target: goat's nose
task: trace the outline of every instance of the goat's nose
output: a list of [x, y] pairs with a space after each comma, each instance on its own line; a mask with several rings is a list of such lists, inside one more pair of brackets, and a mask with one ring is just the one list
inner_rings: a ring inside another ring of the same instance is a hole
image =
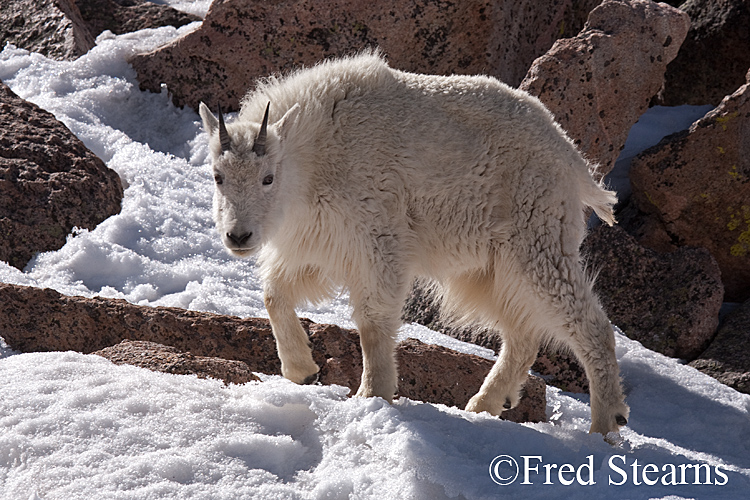
[[227, 238], [233, 242], [240, 247], [244, 245], [252, 236], [252, 232], [245, 233], [238, 235], [231, 232], [226, 233]]

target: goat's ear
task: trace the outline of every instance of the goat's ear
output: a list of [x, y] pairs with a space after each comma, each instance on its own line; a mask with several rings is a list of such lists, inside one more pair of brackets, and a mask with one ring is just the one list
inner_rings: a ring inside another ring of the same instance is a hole
[[217, 119], [202, 101], [199, 106], [199, 113], [202, 119], [204, 129], [210, 136], [214, 135], [215, 131], [218, 129], [219, 123]]
[[275, 127], [280, 140], [285, 140], [296, 122], [298, 116], [301, 109], [301, 106], [297, 103], [285, 113], [283, 117], [274, 124]]

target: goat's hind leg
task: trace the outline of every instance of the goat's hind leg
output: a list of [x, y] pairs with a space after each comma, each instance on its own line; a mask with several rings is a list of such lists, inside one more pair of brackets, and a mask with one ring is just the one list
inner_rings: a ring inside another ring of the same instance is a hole
[[620, 426], [627, 424], [629, 409], [624, 400], [619, 374], [619, 369], [616, 358], [614, 333], [611, 325], [595, 298], [587, 306], [589, 313], [586, 318], [576, 324], [569, 343], [574, 353], [584, 366], [590, 386], [591, 426], [590, 433], [600, 433], [605, 436], [611, 432], [618, 432]]
[[541, 337], [540, 331], [532, 321], [534, 311], [522, 301], [518, 301], [520, 280], [516, 278], [517, 270], [503, 266], [504, 272], [500, 279], [493, 273], [473, 273], [451, 277], [442, 283], [442, 296], [444, 310], [448, 316], [460, 320], [476, 321], [481, 324], [490, 325], [497, 330], [503, 342], [497, 359], [476, 395], [468, 402], [466, 410], [476, 412], [487, 411], [492, 414], [499, 415], [504, 411], [516, 406], [520, 399], [520, 392], [528, 377], [528, 371], [537, 356]]
[[528, 371], [537, 357], [539, 346], [539, 336], [535, 334], [533, 330], [515, 330], [503, 336], [503, 343], [497, 360], [486, 377], [479, 391], [470, 400], [466, 407], [467, 411], [478, 412], [487, 411], [492, 414], [499, 416], [502, 412], [518, 405], [521, 390], [528, 377]]
[[615, 342], [613, 329], [597, 298], [592, 289], [592, 283], [585, 277], [576, 254], [557, 260], [558, 272], [548, 270], [545, 276], [547, 280], [546, 286], [539, 287], [538, 291], [546, 297], [547, 309], [552, 314], [551, 319], [559, 321], [559, 327], [550, 329], [550, 333], [557, 339], [567, 344], [582, 364], [589, 382], [592, 420], [590, 432], [606, 435], [611, 432], [619, 432], [619, 427], [626, 424], [630, 410], [624, 401], [615, 351]]

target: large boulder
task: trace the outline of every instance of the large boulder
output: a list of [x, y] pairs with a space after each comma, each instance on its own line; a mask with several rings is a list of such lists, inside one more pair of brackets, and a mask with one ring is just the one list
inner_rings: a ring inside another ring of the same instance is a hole
[[668, 137], [633, 160], [630, 173], [634, 204], [642, 214], [628, 222], [628, 229], [645, 246], [664, 252], [686, 245], [707, 248], [716, 260], [721, 270], [728, 301], [740, 302], [750, 298], [750, 72], [748, 72], [748, 83], [723, 100], [719, 106], [694, 123], [688, 130]]
[[548, 52], [536, 60], [521, 84], [521, 88], [540, 98], [587, 157], [600, 165], [599, 174], [604, 175], [612, 169], [632, 126], [647, 108], [651, 99], [662, 87], [666, 65], [677, 55], [680, 45], [688, 32], [689, 20], [687, 14], [670, 6], [645, 0], [606, 0], [590, 13], [587, 24], [577, 36], [557, 41]]
[[21, 270], [36, 252], [60, 249], [65, 244], [67, 236], [74, 227], [92, 229], [109, 216], [119, 213], [123, 190], [119, 176], [111, 170], [59, 121], [51, 114], [20, 98], [0, 82], [0, 150], [0, 258]]
[[698, 359], [692, 361], [690, 365], [731, 387], [743, 393], [750, 394], [750, 343], [750, 300], [744, 303], [728, 315], [708, 349], [700, 355]]
[[[137, 306], [123, 300], [64, 296], [55, 291], [0, 283], [0, 333], [10, 347], [23, 352], [68, 350], [109, 355], [114, 360], [181, 373], [205, 373], [207, 364], [217, 368], [216, 358], [245, 362], [251, 371], [278, 375], [280, 366], [270, 325], [267, 319], [233, 317], [172, 308]], [[400, 381], [399, 395], [423, 401], [463, 407], [477, 390], [493, 363], [489, 360], [410, 340], [398, 344], [396, 352]], [[358, 389], [362, 367], [358, 333], [332, 325], [322, 325], [303, 320], [303, 325], [309, 335], [314, 357], [321, 369], [319, 377], [321, 383], [349, 386], [354, 393]], [[525, 388], [525, 400], [504, 417], [509, 419], [546, 420], [545, 386], [542, 380], [531, 379]], [[125, 340], [154, 342], [177, 350], [158, 348], [147, 355], [152, 359], [144, 361], [122, 351], [143, 351], [143, 345], [126, 343], [115, 349], [109, 349]], [[232, 382], [225, 365], [221, 364], [218, 377]], [[232, 366], [232, 377], [245, 372], [241, 367]], [[182, 366], [170, 368], [170, 360]]]
[[671, 253], [662, 254], [643, 247], [622, 228], [602, 225], [592, 230], [584, 241], [583, 250], [589, 257], [587, 265], [597, 273], [595, 289], [610, 320], [630, 338], [637, 340], [649, 349], [674, 357], [691, 360], [701, 354], [714, 337], [719, 321], [719, 311], [722, 305], [723, 291], [719, 267], [708, 251], [701, 248], [681, 248]]
[[746, 0], [687, 0], [679, 7], [691, 17], [691, 27], [678, 55], [667, 67], [664, 89], [659, 96], [657, 103], [668, 106], [675, 106], [685, 104], [699, 105], [706, 104], [718, 105], [725, 96], [730, 94], [744, 84], [745, 71], [750, 67], [750, 3]]
[[286, 0], [271, 2], [260, 0], [226, 0], [213, 3], [200, 29], [153, 52], [136, 56], [131, 59], [142, 87], [159, 93], [162, 83], [166, 83], [176, 104], [196, 108], [201, 100], [213, 107], [220, 101], [225, 108], [236, 110], [240, 100], [257, 78], [299, 67], [312, 65], [325, 58], [350, 54], [369, 47], [380, 47], [394, 68], [415, 72], [441, 74], [491, 74], [515, 86], [519, 83], [532, 61], [547, 50], [556, 38], [576, 28], [583, 16], [598, 0], [566, 0], [543, 4], [510, 0], [469, 0], [461, 2], [435, 2], [430, 0], [398, 1], [329, 0], [325, 2], [310, 0]]

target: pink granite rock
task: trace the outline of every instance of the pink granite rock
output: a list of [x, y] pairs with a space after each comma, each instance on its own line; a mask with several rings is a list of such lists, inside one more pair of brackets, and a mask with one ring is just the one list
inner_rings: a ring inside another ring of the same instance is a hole
[[212, 357], [198, 356], [180, 351], [173, 347], [163, 345], [152, 342], [124, 340], [114, 346], [108, 347], [93, 353], [109, 360], [118, 365], [127, 364], [167, 373], [187, 375], [195, 375], [199, 378], [213, 378], [221, 380], [228, 384], [242, 384], [259, 379], [244, 362]]
[[748, 72], [748, 83], [723, 100], [718, 107], [696, 122], [686, 131], [666, 138], [659, 144], [647, 150], [633, 160], [630, 173], [634, 203], [643, 214], [629, 229], [643, 245], [663, 252], [672, 251], [681, 246], [705, 247], [710, 251], [720, 267], [728, 301], [740, 302], [750, 298], [750, 72]]
[[469, 0], [461, 2], [419, 0], [404, 2], [393, 0], [375, 2], [362, 0], [288, 0], [269, 2], [258, 0], [217, 0], [212, 5], [200, 29], [153, 52], [136, 56], [131, 59], [142, 88], [158, 92], [162, 83], [166, 83], [176, 104], [196, 108], [201, 100], [213, 108], [220, 101], [224, 108], [236, 110], [240, 99], [252, 86], [256, 79], [304, 65], [310, 66], [325, 58], [350, 54], [368, 47], [380, 47], [394, 68], [415, 72], [441, 74], [491, 74], [515, 86], [519, 83], [532, 61], [550, 47], [555, 39], [574, 29], [582, 13], [595, 6], [598, 0], [561, 0], [545, 3], [508, 0]]
[[10, 43], [33, 52], [38, 52], [52, 58], [73, 60], [84, 54], [94, 47], [96, 37], [105, 29], [117, 34], [168, 25], [180, 26], [200, 19], [195, 16], [178, 11], [166, 5], [160, 5], [144, 0], [4, 0], [0, 5], [0, 39], [4, 43]]
[[[407, 339], [399, 344], [397, 351], [397, 358], [399, 362], [399, 395], [414, 399], [464, 408], [470, 399], [479, 389], [494, 362], [477, 356], [462, 354], [440, 346], [426, 344], [414, 339]], [[543, 379], [531, 374], [522, 388], [522, 397], [517, 406], [503, 413], [501, 418], [516, 422], [546, 422], [546, 385]]]
[[611, 170], [626, 140], [631, 127], [647, 108], [650, 100], [661, 89], [666, 66], [675, 56], [688, 31], [689, 21], [687, 14], [666, 4], [643, 0], [606, 0], [590, 13], [586, 26], [576, 37], [557, 41], [549, 51], [534, 62], [520, 88], [540, 98], [588, 158], [600, 164], [600, 174], [604, 175]]
[[0, 188], [0, 259], [22, 270], [36, 252], [56, 250], [63, 246], [73, 227], [92, 229], [109, 216], [119, 213], [123, 190], [119, 176], [109, 168], [60, 122], [50, 113], [20, 98], [0, 81]]
[[74, 0], [4, 0], [0, 5], [0, 37], [3, 45], [10, 43], [30, 51], [39, 52], [55, 59], [75, 59], [84, 54], [95, 45], [94, 38], [82, 18]]
[[[172, 308], [137, 306], [122, 300], [64, 296], [53, 290], [4, 284], [0, 283], [0, 333], [10, 347], [23, 352], [72, 350], [87, 353], [102, 351], [111, 355], [113, 359], [136, 359], [133, 354], [121, 354], [123, 350], [144, 352], [152, 359], [142, 365], [152, 367], [161, 366], [169, 372], [170, 361], [179, 364], [174, 368], [179, 373], [197, 373], [216, 362], [199, 358], [219, 358], [246, 363], [250, 370], [270, 374], [279, 374], [281, 368], [268, 319], [239, 318]], [[462, 407], [477, 390], [492, 365], [493, 361], [410, 340], [399, 345], [396, 352], [400, 371], [399, 395], [424, 401]], [[309, 334], [315, 360], [321, 368], [320, 379], [321, 383], [345, 385], [355, 392], [359, 385], [362, 367], [358, 333], [332, 325], [323, 325], [302, 320]], [[526, 387], [525, 401], [503, 417], [517, 421], [542, 421], [546, 419], [545, 382], [532, 378]], [[177, 350], [170, 353], [160, 347], [152, 352], [138, 344], [127, 343], [115, 349], [106, 349], [121, 343], [125, 340], [154, 342]], [[238, 371], [235, 365], [230, 375], [223, 367], [225, 377], [234, 377]]]
[[145, 0], [74, 0], [80, 12], [81, 17], [91, 33], [95, 37], [105, 30], [118, 34], [133, 32], [143, 29], [164, 26], [180, 27], [189, 23], [202, 20], [197, 16], [179, 11], [166, 5], [162, 5]]

